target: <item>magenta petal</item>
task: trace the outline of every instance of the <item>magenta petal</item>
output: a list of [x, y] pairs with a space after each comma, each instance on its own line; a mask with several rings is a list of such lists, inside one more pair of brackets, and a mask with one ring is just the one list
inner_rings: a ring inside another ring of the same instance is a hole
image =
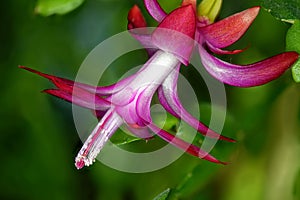
[[179, 70], [179, 68], [178, 68], [171, 73], [163, 83], [158, 92], [159, 99], [166, 110], [171, 113], [175, 117], [183, 119], [185, 121], [199, 132], [205, 136], [231, 142], [235, 142], [235, 140], [221, 135], [208, 128], [205, 124], [202, 123], [191, 115], [188, 111], [185, 110], [177, 94], [177, 82]]
[[186, 142], [180, 139], [173, 135], [162, 129], [161, 129], [153, 124], [149, 124], [148, 127], [160, 137], [164, 140], [173, 145], [185, 151], [190, 154], [200, 158], [203, 159], [207, 160], [211, 162], [222, 164], [227, 164], [227, 163], [219, 161], [208, 153], [202, 150], [198, 147], [192, 144]]
[[50, 80], [56, 87], [60, 88], [64, 88], [69, 87], [72, 91], [72, 88], [74, 84], [78, 87], [101, 96], [106, 96], [117, 92], [124, 88], [128, 83], [134, 79], [136, 75], [133, 75], [123, 79], [116, 84], [115, 84], [108, 86], [93, 86], [86, 84], [77, 82], [75, 83], [74, 81], [67, 79], [47, 74], [38, 71], [24, 66], [18, 66], [21, 68], [31, 72], [37, 74]]
[[167, 15], [163, 9], [161, 7], [157, 0], [144, 0], [144, 3], [146, 8], [149, 13], [156, 21], [161, 22]]
[[165, 95], [164, 96], [164, 92], [162, 87], [161, 85], [158, 89], [158, 98], [161, 104], [164, 108], [164, 109], [175, 117], [178, 118], [180, 118], [179, 114], [178, 116], [177, 114], [172, 108], [169, 104], [167, 99]]
[[133, 37], [140, 42], [142, 46], [146, 48], [149, 57], [151, 57], [157, 51], [157, 47], [154, 46], [152, 42], [151, 33], [147, 33], [147, 32], [146, 28], [139, 28], [137, 29], [132, 29], [131, 28], [130, 33], [132, 36]]
[[142, 120], [143, 121], [143, 125], [146, 125], [152, 122], [152, 119], [150, 113], [150, 106], [153, 95], [155, 91], [156, 84], [155, 84], [152, 86], [153, 87], [149, 86], [142, 92], [141, 93], [138, 97], [137, 102], [137, 106], [136, 108], [137, 114]]
[[152, 34], [152, 38], [153, 44], [163, 51], [169, 52], [177, 56], [180, 61], [186, 65], [188, 65], [191, 54], [194, 46], [194, 42], [196, 23], [196, 18], [195, 13], [191, 4], [186, 6], [181, 7], [174, 10], [161, 22]]
[[84, 94], [80, 93], [79, 95], [75, 95], [66, 91], [61, 90], [57, 89], [48, 89], [43, 91], [44, 92], [60, 98], [67, 101], [75, 104], [79, 106], [94, 110], [106, 110], [111, 107], [111, 104], [103, 99], [100, 98], [96, 96], [91, 96]]
[[228, 17], [222, 20], [207, 26], [203, 27], [199, 27], [198, 30], [203, 38], [214, 46], [218, 48], [223, 48], [228, 46], [234, 43], [235, 42], [245, 33], [256, 17], [260, 9], [260, 7], [255, 7], [251, 8], [236, 14]]
[[222, 82], [231, 85], [241, 87], [249, 87], [261, 85], [269, 82], [277, 78], [287, 70], [298, 58], [298, 54], [295, 52], [286, 52], [272, 57], [256, 63], [244, 66], [231, 64], [221, 60], [208, 53], [203, 47], [199, 46], [199, 50], [203, 65], [210, 74], [217, 79]]

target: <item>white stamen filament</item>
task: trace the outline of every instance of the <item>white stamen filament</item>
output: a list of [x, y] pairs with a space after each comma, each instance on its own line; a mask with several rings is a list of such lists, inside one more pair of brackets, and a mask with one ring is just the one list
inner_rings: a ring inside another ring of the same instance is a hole
[[98, 124], [85, 142], [83, 146], [79, 152], [75, 160], [75, 164], [78, 169], [82, 168], [84, 165], [87, 166], [91, 165], [95, 160], [100, 151], [108, 140], [113, 134], [116, 130], [123, 122], [123, 121], [119, 115], [113, 110], [115, 109], [110, 109], [104, 116]]

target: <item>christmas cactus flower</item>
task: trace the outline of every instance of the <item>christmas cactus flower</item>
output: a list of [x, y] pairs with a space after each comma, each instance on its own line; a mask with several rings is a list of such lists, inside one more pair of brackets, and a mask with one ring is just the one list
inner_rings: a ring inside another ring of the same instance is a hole
[[235, 86], [246, 87], [261, 85], [277, 78], [298, 59], [298, 54], [294, 52], [286, 52], [256, 63], [244, 66], [236, 65], [221, 60], [213, 54], [236, 54], [243, 50], [230, 51], [221, 49], [232, 44], [240, 38], [248, 28], [259, 12], [259, 7], [254, 7], [215, 23], [213, 21], [218, 11], [214, 6], [207, 14], [203, 8], [207, 0], [203, 1], [198, 8], [198, 17], [196, 9], [196, 0], [184, 0], [181, 6], [168, 14], [164, 11], [156, 0], [144, 0], [145, 5], [148, 11], [159, 24], [157, 28], [151, 33], [142, 30], [147, 25], [138, 7], [134, 6], [128, 13], [128, 28], [131, 34], [147, 48], [150, 58], [138, 72], [110, 86], [93, 86], [42, 73], [26, 67], [20, 67], [49, 79], [57, 88], [43, 91], [47, 93], [78, 105], [95, 111], [99, 122], [83, 145], [75, 160], [75, 164], [78, 169], [92, 164], [103, 147], [120, 125], [125, 124], [134, 135], [146, 139], [151, 137], [150, 131], [154, 133], [169, 143], [182, 149], [190, 154], [212, 162], [225, 164], [201, 149], [160, 128], [151, 121], [150, 106], [153, 95], [157, 92], [161, 104], [170, 114], [186, 122], [200, 133], [208, 137], [234, 142], [233, 139], [218, 134], [199, 121], [186, 111], [181, 103], [177, 93], [177, 81], [181, 64], [188, 65], [192, 51], [197, 45], [203, 65], [209, 73], [221, 82]]

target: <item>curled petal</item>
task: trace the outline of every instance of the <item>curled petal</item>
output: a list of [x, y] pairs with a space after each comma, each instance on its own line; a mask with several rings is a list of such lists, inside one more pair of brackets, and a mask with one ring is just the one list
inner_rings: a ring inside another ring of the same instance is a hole
[[234, 64], [228, 63], [217, 58], [207, 52], [203, 47], [199, 46], [199, 50], [202, 62], [207, 71], [214, 77], [220, 81], [227, 84], [240, 87], [249, 87], [261, 85], [269, 82], [277, 78], [287, 70], [298, 58], [298, 54], [295, 52], [286, 52], [253, 64], [243, 66]]
[[207, 160], [211, 162], [222, 164], [227, 164], [227, 163], [219, 161], [208, 153], [202, 150], [198, 147], [192, 144], [186, 142], [180, 139], [164, 130], [160, 128], [153, 124], [149, 124], [148, 127], [155, 133], [164, 140], [173, 145], [185, 151], [190, 154], [200, 158], [203, 159]]
[[167, 15], [166, 13], [161, 7], [157, 0], [144, 0], [144, 3], [146, 8], [149, 13], [156, 21], [161, 22]]
[[203, 27], [199, 27], [198, 30], [202, 36], [207, 41], [212, 45], [218, 48], [223, 48], [228, 46], [234, 43], [235, 42], [245, 33], [256, 17], [260, 9], [260, 7], [254, 7], [252, 8], [251, 8], [236, 14], [228, 17], [222, 20], [207, 26]]
[[143, 124], [145, 125], [152, 122], [152, 119], [150, 113], [150, 106], [154, 91], [153, 89], [149, 88], [147, 88], [140, 94], [137, 100], [137, 108], [136, 108], [138, 116], [143, 120]]
[[180, 119], [180, 116], [178, 115], [177, 114], [172, 108], [169, 104], [167, 99], [165, 95], [164, 96], [164, 92], [162, 87], [161, 85], [158, 89], [158, 98], [161, 104], [166, 110], [168, 112], [174, 116], [175, 117], [179, 119]]
[[208, 128], [205, 124], [202, 123], [191, 115], [188, 111], [186, 111], [181, 102], [177, 94], [177, 82], [179, 70], [178, 68], [172, 72], [166, 79], [163, 83], [158, 92], [159, 100], [164, 100], [161, 103], [167, 111], [171, 113], [175, 117], [183, 119], [185, 121], [199, 132], [204, 135], [209, 137], [227, 141], [231, 142], [235, 142], [235, 140], [221, 135]]

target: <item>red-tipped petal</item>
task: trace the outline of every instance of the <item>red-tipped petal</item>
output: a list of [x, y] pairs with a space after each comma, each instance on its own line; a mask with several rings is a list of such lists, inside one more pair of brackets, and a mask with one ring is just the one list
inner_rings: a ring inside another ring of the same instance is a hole
[[146, 8], [149, 13], [156, 21], [161, 22], [167, 15], [163, 9], [161, 7], [157, 0], [144, 0], [144, 3]]
[[147, 24], [138, 6], [136, 5], [134, 5], [130, 10], [128, 14], [128, 18], [127, 16], [128, 22], [128, 28], [129, 30], [135, 28], [139, 28], [148, 26], [147, 25]]
[[191, 4], [192, 5], [195, 12], [196, 12], [196, 7], [197, 1], [195, 0], [183, 0], [181, 6], [185, 6]]
[[186, 142], [180, 139], [173, 135], [162, 129], [161, 129], [153, 124], [149, 124], [148, 127], [160, 137], [164, 140], [173, 145], [183, 150], [192, 155], [208, 161], [220, 164], [227, 164], [227, 163], [219, 161], [208, 153], [202, 150], [198, 147], [192, 144]]
[[119, 91], [124, 88], [127, 84], [135, 78], [135, 75], [133, 75], [123, 79], [116, 84], [111, 85], [107, 86], [94, 86], [82, 83], [77, 82], [75, 83], [74, 81], [67, 79], [47, 74], [38, 71], [24, 66], [19, 66], [19, 68], [21, 68], [46, 78], [52, 82], [56, 87], [61, 88], [65, 88], [63, 89], [69, 88], [69, 90], [72, 90], [74, 83], [76, 87], [81, 88], [91, 93], [94, 93], [101, 96], [105, 96], [110, 95]]
[[190, 58], [194, 43], [195, 30], [196, 26], [196, 17], [192, 5], [188, 5], [179, 8], [171, 12], [159, 25], [152, 35], [152, 40], [154, 45], [163, 50], [172, 53], [176, 55], [180, 61], [186, 65], [188, 65], [189, 58]]
[[251, 8], [236, 14], [228, 17], [222, 20], [212, 24], [205, 27], [199, 27], [198, 30], [203, 38], [214, 46], [218, 48], [223, 48], [228, 46], [234, 43], [235, 42], [245, 33], [256, 17], [260, 9], [260, 7], [255, 7]]
[[231, 85], [239, 87], [249, 87], [261, 85], [269, 82], [277, 78], [285, 72], [298, 58], [298, 53], [294, 52], [286, 52], [272, 57], [253, 64], [243, 66], [234, 64], [228, 63], [217, 58], [207, 52], [203, 47], [199, 47], [200, 54], [203, 65], [210, 74], [217, 79], [222, 82]]

